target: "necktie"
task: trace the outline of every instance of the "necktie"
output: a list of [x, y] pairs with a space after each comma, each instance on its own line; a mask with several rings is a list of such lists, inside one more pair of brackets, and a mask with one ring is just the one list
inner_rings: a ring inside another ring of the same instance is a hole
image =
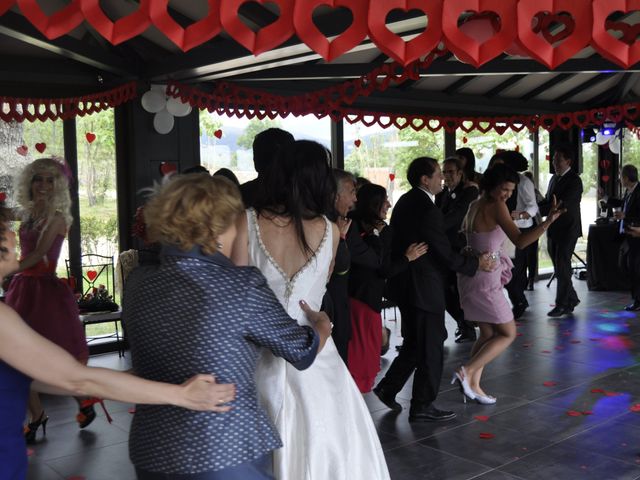
[[555, 188], [556, 185], [558, 180], [558, 176], [554, 174], [549, 183], [549, 184], [547, 192], [547, 200], [552, 201]]

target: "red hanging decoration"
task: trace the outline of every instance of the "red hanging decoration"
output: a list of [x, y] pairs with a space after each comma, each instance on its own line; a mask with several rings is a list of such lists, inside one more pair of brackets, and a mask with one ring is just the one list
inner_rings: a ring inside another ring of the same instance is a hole
[[219, 139], [222, 137], [223, 133], [221, 129], [218, 129], [214, 132], [214, 136]]
[[467, 144], [468, 143], [468, 139], [466, 136], [462, 138], [462, 140], [463, 144]]
[[608, 16], [616, 12], [620, 12], [624, 14], [640, 9], [640, 0], [593, 0], [592, 6], [593, 14], [592, 46], [604, 57], [626, 69], [640, 60], [640, 42], [635, 41], [632, 45], [627, 44], [624, 40], [615, 39], [607, 30], [607, 20]]
[[90, 144], [94, 142], [96, 138], [96, 136], [95, 134], [91, 132], [87, 132], [85, 135], [86, 141]]
[[35, 148], [38, 152], [42, 154], [46, 149], [46, 143], [42, 142], [35, 144]]
[[610, 176], [608, 175], [603, 175], [601, 178], [604, 183], [608, 183], [610, 179]]
[[393, 173], [389, 173], [389, 179], [392, 183], [395, 179], [395, 174]]
[[[84, 18], [79, 6], [80, 0], [73, 0], [65, 7], [57, 11], [54, 15], [48, 16], [43, 12], [36, 0], [17, 0], [17, 3], [22, 13], [32, 25], [46, 37], [51, 40], [59, 37], [68, 33], [82, 23]], [[0, 13], [2, 8], [0, 5]]]
[[26, 156], [28, 153], [28, 147], [25, 145], [23, 145], [18, 147], [17, 146], [16, 151], [17, 153], [22, 156]]
[[359, 148], [361, 145], [361, 141], [360, 139], [356, 139], [355, 141], [354, 139], [354, 144], [356, 148]]
[[81, 10], [87, 22], [113, 45], [117, 45], [138, 35], [145, 31], [151, 23], [148, 13], [149, 3], [153, 0], [140, 0], [139, 8], [134, 12], [113, 22], [105, 14], [100, 5], [100, 0], [80, 0], [80, 6]]
[[161, 175], [164, 176], [170, 175], [176, 172], [177, 172], [177, 167], [176, 163], [170, 162], [162, 162], [159, 167]]

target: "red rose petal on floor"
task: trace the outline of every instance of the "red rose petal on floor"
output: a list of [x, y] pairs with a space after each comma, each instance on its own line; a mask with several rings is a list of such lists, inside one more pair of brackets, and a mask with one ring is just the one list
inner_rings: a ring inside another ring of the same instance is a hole
[[605, 391], [603, 389], [595, 388], [590, 390], [591, 393], [605, 393]]
[[583, 411], [580, 413], [585, 416], [591, 415], [594, 413], [591, 411]]
[[623, 395], [623, 393], [610, 391], [604, 391], [604, 394], [607, 396], [612, 397], [619, 396]]
[[549, 350], [541, 350], [541, 353], [553, 353]]
[[571, 331], [566, 331], [561, 335], [565, 336], [569, 336], [571, 335]]
[[135, 414], [136, 413], [136, 409], [132, 407], [133, 408], [128, 409], [128, 413], [133, 414]]
[[32, 456], [34, 454], [34, 450], [30, 448], [27, 448], [26, 451], [28, 457]]
[[474, 416], [474, 418], [479, 421], [484, 422], [488, 421], [489, 417], [489, 416], [482, 415], [481, 415]]
[[556, 386], [558, 383], [554, 381], [545, 381], [543, 384], [543, 386], [548, 387]]
[[554, 349], [559, 351], [564, 349], [564, 347], [562, 346], [557, 346], [555, 347], [554, 348]]
[[631, 406], [630, 406], [629, 410], [633, 412], [640, 412], [640, 403], [636, 404], [635, 404]]
[[582, 416], [582, 413], [577, 411], [569, 410], [565, 413], [569, 416], [575, 417], [580, 416]]
[[483, 432], [479, 434], [479, 438], [484, 439], [491, 439], [495, 438], [495, 435], [491, 433], [485, 432]]
[[522, 336], [523, 336], [523, 333], [517, 333], [516, 335], [517, 337]]
[[582, 342], [579, 340], [570, 340], [570, 343], [574, 344], [578, 344]]

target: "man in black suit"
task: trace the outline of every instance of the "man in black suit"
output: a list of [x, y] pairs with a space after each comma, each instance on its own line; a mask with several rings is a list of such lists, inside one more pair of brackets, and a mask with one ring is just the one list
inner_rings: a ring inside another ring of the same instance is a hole
[[381, 381], [373, 391], [388, 408], [398, 411], [402, 408], [394, 399], [415, 370], [409, 421], [439, 421], [454, 418], [455, 412], [441, 410], [432, 405], [438, 394], [443, 368], [443, 345], [447, 335], [444, 319], [445, 303], [445, 289], [449, 269], [471, 276], [480, 268], [489, 271], [496, 267], [487, 253], [478, 258], [474, 256], [465, 256], [453, 251], [445, 233], [443, 215], [435, 204], [435, 195], [441, 191], [443, 178], [438, 162], [432, 158], [421, 157], [412, 161], [407, 172], [407, 178], [413, 188], [399, 199], [394, 208], [390, 223], [395, 234], [392, 243], [392, 257], [400, 258], [411, 243], [427, 242], [429, 248], [428, 253], [410, 264], [406, 272], [390, 279], [389, 290], [391, 298], [397, 302], [401, 313], [403, 342], [400, 352]]
[[[624, 234], [627, 226], [640, 226], [640, 189], [638, 188], [638, 171], [635, 166], [628, 164], [623, 167], [621, 171], [621, 182], [626, 191], [620, 206], [620, 211], [616, 211], [614, 215], [620, 222], [619, 226], [621, 234]], [[631, 311], [640, 311], [640, 239], [631, 237], [624, 239], [628, 246], [627, 265], [627, 269], [631, 278], [631, 293], [633, 302], [626, 306], [624, 310]]]
[[554, 273], [557, 283], [555, 306], [552, 310], [548, 312], [548, 316], [557, 317], [572, 313], [574, 309], [580, 302], [572, 283], [572, 271], [571, 260], [577, 240], [582, 234], [580, 205], [583, 188], [581, 179], [577, 171], [572, 168], [574, 157], [570, 147], [563, 145], [556, 147], [552, 162], [555, 173], [550, 180], [545, 200], [539, 205], [541, 214], [547, 215], [552, 207], [554, 195], [560, 207], [566, 210], [549, 228], [547, 234], [548, 253], [553, 263]]
[[[465, 185], [465, 180], [460, 161], [457, 157], [449, 157], [443, 163], [442, 171], [444, 176], [445, 188], [436, 195], [436, 204], [444, 214], [444, 229], [453, 250], [459, 252], [466, 244], [466, 240], [461, 232], [461, 226], [471, 202], [477, 199], [479, 192], [477, 187], [472, 185]], [[460, 303], [457, 281], [457, 276], [455, 271], [450, 270], [448, 274], [448, 280], [445, 292], [445, 300], [446, 310], [456, 322], [457, 326], [455, 343], [472, 342], [476, 340], [475, 326], [470, 322], [466, 321]]]

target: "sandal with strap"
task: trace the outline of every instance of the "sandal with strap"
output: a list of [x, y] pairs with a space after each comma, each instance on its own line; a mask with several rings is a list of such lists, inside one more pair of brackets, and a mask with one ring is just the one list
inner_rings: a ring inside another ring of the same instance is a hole
[[43, 436], [47, 437], [46, 436], [46, 425], [48, 421], [49, 417], [45, 414], [44, 409], [38, 419], [32, 422], [28, 423], [24, 428], [24, 434], [25, 440], [27, 444], [35, 444], [36, 440], [37, 431], [40, 426], [42, 426], [43, 432]]
[[92, 397], [81, 401], [79, 412], [76, 416], [76, 420], [79, 424], [79, 428], [83, 429], [84, 428], [91, 424], [96, 417], [96, 413], [94, 406], [97, 402], [101, 405], [107, 419], [109, 423], [112, 423], [112, 418], [109, 414], [104, 404], [104, 400], [96, 397]]

